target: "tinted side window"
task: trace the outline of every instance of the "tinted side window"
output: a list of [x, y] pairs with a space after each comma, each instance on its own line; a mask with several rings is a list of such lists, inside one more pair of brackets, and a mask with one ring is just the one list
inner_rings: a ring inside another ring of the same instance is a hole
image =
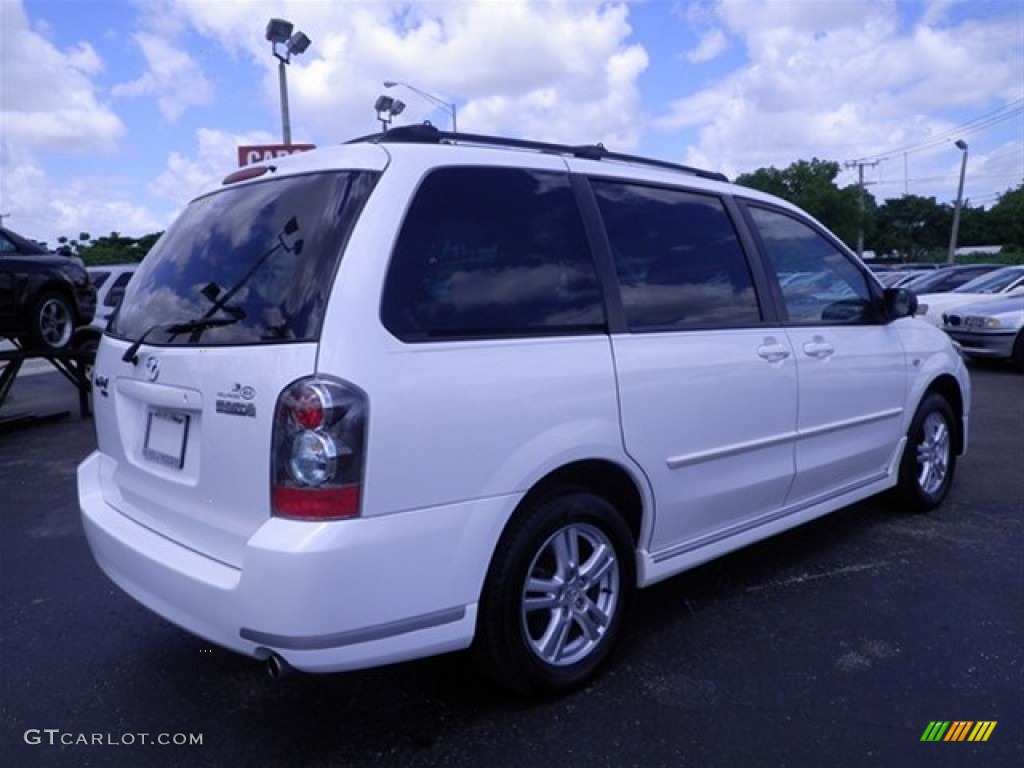
[[760, 323], [761, 315], [748, 266], [730, 218], [718, 198], [679, 190], [658, 188], [607, 180], [593, 180], [592, 185], [610, 242], [618, 276], [627, 321], [631, 331], [649, 331], [691, 327], [743, 326]]
[[790, 322], [798, 324], [862, 324], [876, 322], [880, 319], [865, 276], [844, 253], [811, 226], [789, 215], [773, 210], [751, 207], [750, 212], [768, 262], [767, 267], [777, 276]]
[[966, 270], [949, 271], [929, 289], [933, 292], [947, 292], [959, 287], [969, 281], [986, 273], [990, 268], [986, 267], [982, 267], [975, 270]]
[[385, 284], [381, 312], [384, 325], [402, 340], [597, 332], [604, 330], [604, 311], [594, 266], [568, 175], [508, 168], [453, 167], [434, 171], [421, 183], [397, 239]]

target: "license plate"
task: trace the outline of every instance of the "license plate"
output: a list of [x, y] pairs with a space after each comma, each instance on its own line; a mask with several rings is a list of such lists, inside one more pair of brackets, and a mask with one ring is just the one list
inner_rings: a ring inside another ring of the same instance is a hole
[[183, 468], [189, 419], [187, 415], [165, 410], [152, 410], [149, 414], [143, 453], [146, 459], [177, 469]]

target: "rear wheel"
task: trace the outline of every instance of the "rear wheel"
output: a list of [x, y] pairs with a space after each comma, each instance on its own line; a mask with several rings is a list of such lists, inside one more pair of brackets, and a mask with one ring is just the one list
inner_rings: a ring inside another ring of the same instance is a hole
[[951, 485], [956, 463], [956, 455], [954, 447], [954, 429], [955, 419], [952, 409], [944, 397], [936, 393], [931, 393], [924, 398], [915, 415], [908, 433], [908, 439], [900, 467], [897, 491], [903, 503], [913, 512], [923, 512], [931, 510], [944, 500]]
[[480, 606], [476, 651], [484, 667], [499, 683], [526, 694], [566, 691], [586, 682], [608, 656], [622, 625], [624, 613], [634, 591], [635, 575], [632, 535], [616, 510], [606, 499], [585, 491], [567, 491], [525, 510], [503, 537], [488, 574]]
[[31, 311], [29, 333], [23, 344], [28, 347], [44, 349], [50, 351], [61, 351], [69, 347], [75, 328], [74, 314], [69, 300], [61, 293], [49, 292], [39, 297]]

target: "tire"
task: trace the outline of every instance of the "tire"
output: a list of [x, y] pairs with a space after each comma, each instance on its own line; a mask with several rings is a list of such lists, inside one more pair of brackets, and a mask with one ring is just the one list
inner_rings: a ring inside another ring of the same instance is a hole
[[1024, 329], [1018, 332], [1014, 343], [1011, 355], [1011, 361], [1018, 371], [1024, 372]]
[[502, 537], [490, 567], [481, 598], [475, 652], [484, 671], [501, 684], [521, 694], [556, 693], [575, 689], [589, 680], [608, 657], [618, 635], [635, 587], [634, 545], [630, 531], [614, 507], [602, 497], [580, 490], [567, 490], [526, 509], [513, 522]]
[[98, 348], [99, 342], [99, 338], [94, 335], [90, 334], [83, 339], [75, 344], [75, 352], [81, 356], [81, 368], [83, 376], [91, 382], [95, 362], [95, 358]]
[[34, 305], [30, 317], [30, 326], [26, 346], [32, 348], [40, 348], [50, 351], [63, 351], [69, 347], [75, 330], [75, 315], [69, 300], [61, 293], [49, 292], [41, 295]]
[[922, 401], [912, 421], [900, 467], [896, 494], [910, 512], [927, 512], [939, 505], [947, 495], [953, 479], [957, 459], [954, 444], [955, 417], [952, 409], [944, 397], [935, 393], [930, 393]]

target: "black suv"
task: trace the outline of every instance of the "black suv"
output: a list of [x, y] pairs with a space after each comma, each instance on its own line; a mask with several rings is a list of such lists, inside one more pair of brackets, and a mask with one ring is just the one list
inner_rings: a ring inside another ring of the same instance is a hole
[[77, 329], [91, 323], [96, 309], [96, 292], [81, 261], [77, 258], [53, 253], [41, 246], [5, 228], [0, 228], [0, 335], [14, 338], [25, 348], [59, 351], [71, 346]]

